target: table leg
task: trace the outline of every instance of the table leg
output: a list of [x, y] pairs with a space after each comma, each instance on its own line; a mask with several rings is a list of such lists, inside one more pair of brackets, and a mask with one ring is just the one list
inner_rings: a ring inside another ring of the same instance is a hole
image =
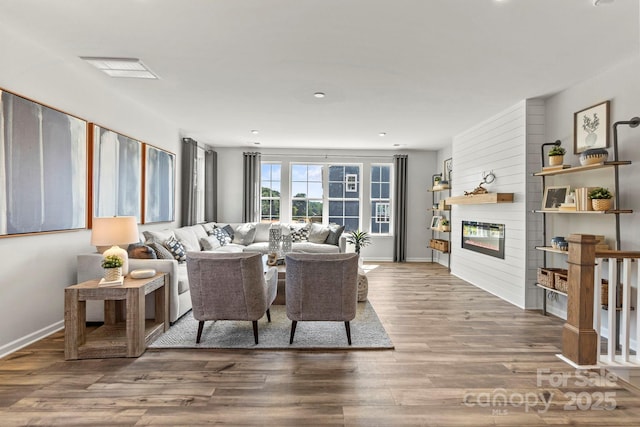
[[127, 357], [137, 357], [143, 353], [145, 349], [145, 300], [144, 287], [132, 288], [127, 289], [126, 306], [126, 317]]
[[78, 347], [85, 343], [86, 313], [86, 302], [78, 300], [78, 290], [74, 289], [65, 289], [65, 312], [64, 316], [65, 332], [65, 359], [69, 360], [78, 358]]

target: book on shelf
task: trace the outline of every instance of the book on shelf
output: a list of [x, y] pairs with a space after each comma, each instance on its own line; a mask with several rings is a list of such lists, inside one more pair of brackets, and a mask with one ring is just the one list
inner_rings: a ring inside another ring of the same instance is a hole
[[112, 281], [108, 281], [104, 278], [101, 279], [98, 284], [99, 287], [119, 286], [123, 285], [124, 278], [122, 275], [118, 280]]
[[574, 190], [576, 210], [579, 211], [592, 211], [593, 209], [591, 204], [591, 200], [588, 196], [590, 191], [597, 187], [581, 187]]

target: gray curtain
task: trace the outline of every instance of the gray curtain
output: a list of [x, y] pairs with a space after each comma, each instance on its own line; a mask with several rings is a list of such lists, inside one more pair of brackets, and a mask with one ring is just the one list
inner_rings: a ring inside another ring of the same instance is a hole
[[205, 203], [204, 210], [205, 208], [204, 217], [206, 222], [217, 222], [217, 153], [208, 147], [205, 154]]
[[196, 141], [190, 138], [183, 138], [181, 173], [181, 218], [182, 226], [194, 225], [197, 221], [196, 200], [196, 169], [197, 151], [198, 147]]
[[243, 222], [258, 222], [260, 219], [260, 201], [261, 193], [260, 189], [261, 181], [261, 154], [256, 152], [244, 152], [243, 157], [244, 161], [243, 166]]
[[408, 155], [394, 155], [394, 182], [395, 186], [394, 207], [395, 220], [394, 223], [394, 251], [393, 262], [406, 262], [407, 232], [407, 165]]

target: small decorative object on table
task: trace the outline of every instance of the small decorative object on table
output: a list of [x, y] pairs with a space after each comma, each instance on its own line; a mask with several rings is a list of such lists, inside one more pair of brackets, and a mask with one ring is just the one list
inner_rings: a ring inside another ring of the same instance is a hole
[[273, 227], [269, 229], [269, 253], [276, 253], [280, 251], [280, 243], [282, 239], [282, 234], [281, 227], [277, 226], [278, 227]]
[[281, 237], [282, 243], [282, 247], [281, 249], [284, 254], [290, 253], [292, 250], [292, 236], [289, 234], [283, 234]]
[[102, 267], [105, 271], [104, 281], [109, 282], [116, 282], [121, 281], [122, 277], [122, 271], [123, 259], [116, 255], [108, 255], [103, 258]]
[[556, 145], [551, 148], [548, 154], [549, 158], [549, 165], [552, 166], [562, 165], [566, 151], [562, 146]]
[[602, 187], [598, 187], [590, 191], [588, 196], [592, 203], [592, 207], [594, 211], [606, 211], [611, 209], [613, 194], [607, 189]]
[[552, 238], [551, 239], [551, 246], [555, 249], [559, 249], [559, 247], [558, 247], [560, 243], [565, 242], [565, 238], [561, 236], [557, 236]]

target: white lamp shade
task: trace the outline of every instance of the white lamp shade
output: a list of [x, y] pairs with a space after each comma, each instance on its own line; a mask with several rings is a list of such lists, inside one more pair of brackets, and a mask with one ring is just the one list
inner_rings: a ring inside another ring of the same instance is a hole
[[126, 250], [117, 246], [120, 245], [129, 245], [127, 244], [138, 242], [139, 238], [136, 217], [132, 216], [122, 216], [118, 217], [99, 217], [93, 218], [91, 240], [91, 244], [98, 247], [103, 246], [111, 246], [111, 248], [104, 252], [103, 255], [117, 255], [123, 259], [122, 273], [125, 277], [128, 272], [128, 256]]

